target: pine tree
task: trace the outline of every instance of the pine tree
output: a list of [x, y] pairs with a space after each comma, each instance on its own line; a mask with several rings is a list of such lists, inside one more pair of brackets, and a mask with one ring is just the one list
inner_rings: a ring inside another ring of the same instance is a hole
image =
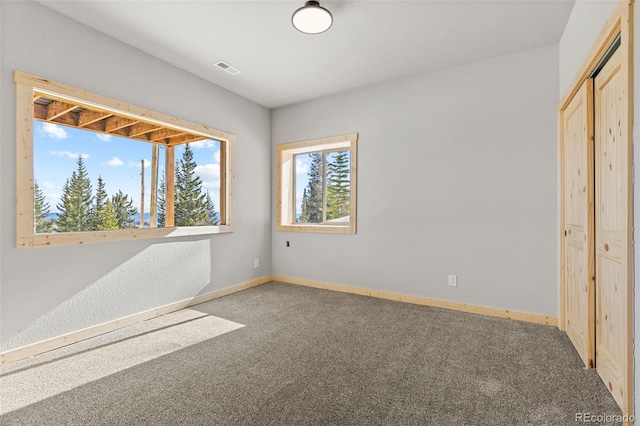
[[116, 212], [112, 203], [109, 199], [106, 199], [103, 210], [102, 219], [100, 223], [97, 228], [97, 230], [115, 230], [119, 229], [119, 222], [117, 217]]
[[98, 182], [96, 191], [95, 202], [92, 213], [92, 225], [94, 230], [115, 230], [120, 229], [116, 213], [112, 201], [109, 200], [108, 195], [105, 189], [105, 183], [101, 176], [98, 177]]
[[157, 214], [156, 223], [158, 228], [165, 227], [165, 219], [166, 215], [165, 210], [165, 197], [166, 189], [165, 176], [163, 171], [160, 181], [157, 201], [157, 208], [156, 210]]
[[113, 195], [111, 199], [111, 203], [114, 213], [117, 225], [117, 229], [122, 229], [133, 228], [135, 225], [135, 220], [134, 216], [139, 212], [133, 205], [133, 201], [130, 197], [119, 190], [117, 194]]
[[207, 216], [206, 225], [217, 225], [219, 222], [219, 216], [215, 209], [215, 205], [210, 195], [209, 190], [206, 193], [205, 205]]
[[193, 158], [193, 153], [188, 144], [186, 144], [182, 157], [177, 164], [176, 168], [175, 193], [175, 206], [174, 210], [175, 218], [175, 226], [192, 226], [203, 225], [207, 223], [206, 194], [202, 193], [202, 182], [199, 176], [195, 175], [195, 169], [197, 165]]
[[341, 218], [350, 215], [350, 155], [349, 151], [341, 151], [336, 153], [332, 161], [327, 166], [328, 171], [327, 186], [327, 212], [326, 219], [329, 220]]
[[47, 219], [50, 212], [50, 206], [46, 199], [36, 180], [34, 183], [34, 215], [35, 233], [51, 233], [53, 229], [53, 222]]
[[73, 172], [71, 178], [67, 179], [63, 187], [63, 191], [61, 201], [57, 206], [60, 213], [56, 222], [58, 232], [73, 232], [86, 231], [91, 229], [91, 218], [92, 190], [91, 184], [84, 163], [82, 156], [79, 156], [77, 162], [77, 170]]
[[308, 194], [306, 186], [303, 191], [303, 196], [302, 200], [301, 213], [300, 217], [296, 217], [296, 222], [301, 222], [306, 221], [302, 218], [306, 218], [308, 214]]
[[106, 212], [105, 207], [108, 200], [108, 195], [105, 188], [105, 183], [101, 176], [99, 176], [96, 190], [96, 194], [94, 200], [94, 205], [92, 209], [91, 216], [92, 228], [95, 230], [100, 230], [115, 229], [106, 227]]
[[308, 173], [308, 184], [303, 196], [303, 213], [301, 218], [301, 222], [314, 223], [321, 223], [323, 219], [323, 179], [324, 175], [323, 152], [315, 152], [309, 154], [311, 161]]

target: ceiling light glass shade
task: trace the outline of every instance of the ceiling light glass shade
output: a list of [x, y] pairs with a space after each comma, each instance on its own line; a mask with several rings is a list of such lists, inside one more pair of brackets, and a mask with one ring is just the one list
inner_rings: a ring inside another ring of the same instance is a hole
[[316, 34], [321, 33], [327, 30], [331, 27], [333, 19], [331, 13], [326, 9], [320, 6], [317, 1], [307, 1], [305, 5], [294, 12], [292, 19], [292, 23], [295, 28], [301, 32], [308, 34]]

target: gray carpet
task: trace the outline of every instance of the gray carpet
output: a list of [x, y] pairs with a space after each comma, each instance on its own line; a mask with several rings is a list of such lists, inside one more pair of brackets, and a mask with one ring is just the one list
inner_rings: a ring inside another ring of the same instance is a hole
[[[595, 372], [584, 370], [567, 337], [555, 328], [277, 283], [270, 283], [189, 308], [190, 313], [159, 323], [148, 321], [133, 329], [117, 332], [2, 368], [0, 378], [13, 387], [3, 390], [0, 405], [19, 393], [25, 402], [0, 417], [1, 425], [445, 425], [575, 425], [575, 414], [616, 415], [622, 414]], [[125, 352], [128, 361], [99, 362], [98, 351]], [[83, 375], [81, 379], [62, 384], [75, 375]], [[52, 383], [60, 383], [60, 391], [51, 391]], [[162, 330], [162, 339], [152, 338]], [[92, 356], [92, 365], [82, 358]], [[166, 334], [174, 329], [175, 339]]]

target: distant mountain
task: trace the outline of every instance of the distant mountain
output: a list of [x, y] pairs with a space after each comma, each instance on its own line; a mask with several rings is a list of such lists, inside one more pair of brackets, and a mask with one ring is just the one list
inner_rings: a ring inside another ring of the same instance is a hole
[[[133, 216], [134, 220], [134, 225], [135, 227], [139, 227], [140, 223], [140, 215], [141, 214], [137, 213]], [[150, 213], [145, 213], [144, 216], [144, 222], [147, 228], [149, 226], [150, 220]]]

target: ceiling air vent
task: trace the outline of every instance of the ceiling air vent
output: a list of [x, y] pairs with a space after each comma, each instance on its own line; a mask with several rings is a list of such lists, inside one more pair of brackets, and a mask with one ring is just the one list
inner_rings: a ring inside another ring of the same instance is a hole
[[236, 75], [241, 73], [242, 72], [238, 69], [223, 61], [219, 61], [214, 64], [214, 65], [228, 73], [232, 75]]

